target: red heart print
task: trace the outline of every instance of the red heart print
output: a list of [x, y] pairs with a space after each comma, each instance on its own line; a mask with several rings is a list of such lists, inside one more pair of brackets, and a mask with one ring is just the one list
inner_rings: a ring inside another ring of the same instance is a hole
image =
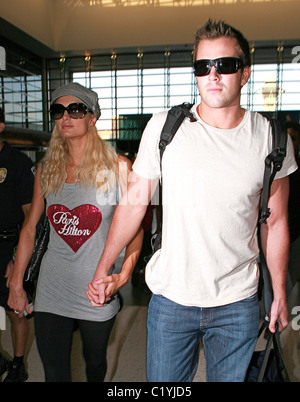
[[57, 234], [70, 246], [72, 250], [76, 253], [81, 246], [94, 234], [100, 225], [102, 220], [102, 215], [100, 211], [96, 206], [89, 204], [83, 204], [71, 210], [60, 204], [52, 204], [47, 209], [47, 214], [50, 221]]

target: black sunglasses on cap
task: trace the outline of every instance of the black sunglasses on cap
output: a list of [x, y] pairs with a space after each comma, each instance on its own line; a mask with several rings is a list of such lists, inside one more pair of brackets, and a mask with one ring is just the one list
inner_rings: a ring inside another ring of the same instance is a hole
[[221, 57], [223, 58], [212, 59], [214, 60], [208, 59], [202, 59], [194, 61], [194, 72], [195, 76], [205, 76], [210, 74], [211, 68], [214, 66], [216, 70], [219, 74], [232, 74], [237, 72], [239, 68], [243, 68], [243, 62], [239, 58], [229, 57]]
[[57, 120], [62, 118], [66, 110], [71, 118], [74, 119], [82, 119], [90, 111], [87, 106], [82, 103], [72, 103], [70, 104], [66, 107], [61, 104], [57, 103], [55, 103], [51, 105], [50, 110], [50, 114], [52, 118], [52, 119]]

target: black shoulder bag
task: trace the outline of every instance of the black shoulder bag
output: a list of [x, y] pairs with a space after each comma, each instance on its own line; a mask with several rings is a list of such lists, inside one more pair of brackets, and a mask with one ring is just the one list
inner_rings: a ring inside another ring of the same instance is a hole
[[[50, 229], [49, 222], [46, 212], [46, 207], [36, 226], [36, 232], [34, 245], [34, 249], [31, 257], [24, 274], [24, 281], [28, 281], [32, 282], [36, 280], [38, 276], [41, 263], [43, 257], [46, 251], [48, 246]], [[13, 259], [14, 261], [17, 248], [16, 245], [14, 251]]]
[[270, 120], [272, 131], [273, 142], [272, 151], [265, 159], [265, 168], [263, 186], [261, 201], [261, 212], [258, 227], [258, 238], [260, 249], [260, 270], [263, 286], [263, 299], [266, 316], [261, 326], [258, 334], [258, 338], [264, 334], [267, 340], [265, 349], [261, 351], [254, 351], [252, 358], [249, 365], [245, 380], [247, 382], [291, 382], [284, 362], [280, 342], [280, 334], [276, 328], [276, 333], [271, 333], [268, 329], [268, 315], [270, 312], [273, 299], [273, 293], [271, 279], [261, 244], [260, 235], [260, 231], [261, 225], [265, 223], [271, 213], [268, 207], [269, 194], [270, 188], [276, 174], [281, 168], [286, 155], [287, 133], [282, 127], [280, 122], [275, 120]]
[[36, 280], [38, 276], [41, 263], [48, 246], [49, 238], [50, 227], [48, 217], [45, 209], [36, 227], [36, 233], [34, 246], [34, 250], [25, 272], [24, 277], [24, 281], [32, 281]]
[[291, 382], [285, 365], [280, 344], [280, 332], [271, 333], [268, 329], [268, 321], [265, 319], [259, 330], [258, 338], [264, 334], [267, 340], [265, 349], [261, 351], [255, 351], [252, 356], [246, 375], [245, 382]]

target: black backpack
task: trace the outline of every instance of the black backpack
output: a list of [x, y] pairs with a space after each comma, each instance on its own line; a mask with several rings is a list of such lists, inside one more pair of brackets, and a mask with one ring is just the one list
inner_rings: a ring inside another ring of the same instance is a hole
[[[265, 167], [263, 183], [263, 188], [261, 198], [261, 204], [260, 215], [258, 225], [258, 230], [261, 224], [265, 223], [270, 215], [270, 210], [268, 206], [269, 193], [271, 185], [277, 172], [281, 169], [286, 153], [287, 135], [287, 131], [283, 129], [281, 124], [278, 120], [270, 119], [272, 130], [273, 141], [272, 152], [265, 158]], [[160, 157], [160, 167], [162, 162], [162, 157], [166, 147], [172, 140], [183, 121], [187, 118], [192, 122], [196, 121], [195, 116], [189, 111], [193, 105], [189, 103], [183, 103], [183, 104], [172, 107], [168, 112], [167, 118], [162, 130], [159, 143]], [[264, 304], [267, 315], [270, 311], [273, 298], [273, 294], [270, 276], [264, 256], [260, 246], [260, 266], [264, 287]], [[161, 232], [152, 236], [152, 252], [154, 253], [161, 248]], [[150, 260], [151, 256], [145, 258], [146, 263]]]

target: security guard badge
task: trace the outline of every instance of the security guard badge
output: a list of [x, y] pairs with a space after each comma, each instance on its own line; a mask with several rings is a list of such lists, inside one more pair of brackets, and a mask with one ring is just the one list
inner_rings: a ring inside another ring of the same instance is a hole
[[7, 174], [7, 169], [5, 168], [0, 168], [0, 184], [3, 183], [6, 178]]

